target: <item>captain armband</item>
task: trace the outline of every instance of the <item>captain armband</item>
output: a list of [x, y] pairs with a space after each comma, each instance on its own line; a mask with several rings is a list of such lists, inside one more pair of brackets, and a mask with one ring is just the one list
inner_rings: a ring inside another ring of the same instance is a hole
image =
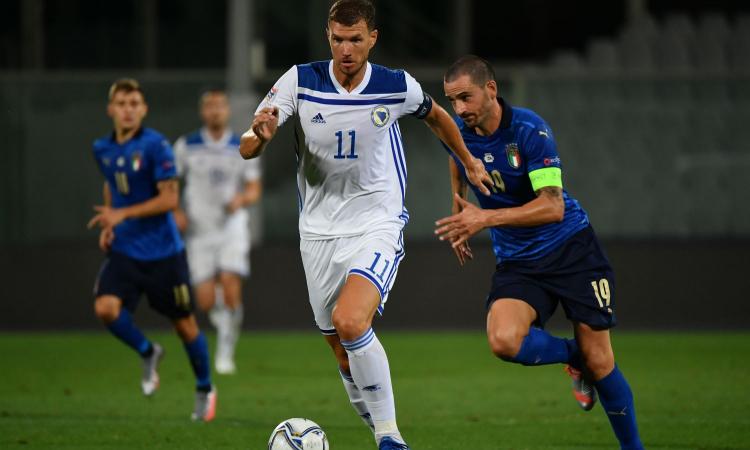
[[412, 113], [413, 116], [419, 119], [424, 119], [428, 115], [431, 110], [433, 105], [433, 101], [429, 94], [423, 92], [424, 98], [423, 96], [423, 101], [420, 105], [415, 112]]
[[558, 187], [562, 188], [562, 182], [561, 169], [557, 167], [548, 167], [539, 169], [529, 172], [529, 176], [534, 192], [545, 187]]

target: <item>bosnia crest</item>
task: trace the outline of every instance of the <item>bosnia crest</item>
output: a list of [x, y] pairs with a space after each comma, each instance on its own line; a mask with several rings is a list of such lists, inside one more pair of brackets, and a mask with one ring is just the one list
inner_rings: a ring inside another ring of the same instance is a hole
[[512, 168], [517, 169], [521, 166], [522, 163], [520, 155], [520, 151], [516, 143], [511, 143], [506, 145], [505, 149], [508, 163]]
[[379, 128], [385, 126], [388, 122], [390, 117], [390, 113], [388, 108], [383, 105], [379, 105], [374, 108], [371, 113], [371, 119], [374, 125]]

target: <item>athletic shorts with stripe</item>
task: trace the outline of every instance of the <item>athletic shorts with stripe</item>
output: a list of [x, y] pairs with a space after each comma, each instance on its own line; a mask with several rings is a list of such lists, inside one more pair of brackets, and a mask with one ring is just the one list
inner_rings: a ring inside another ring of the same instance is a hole
[[364, 278], [372, 283], [380, 293], [380, 305], [377, 311], [381, 314], [395, 280], [399, 265], [405, 255], [403, 244], [401, 229], [371, 231], [362, 235], [321, 240], [301, 240], [300, 249], [308, 287], [309, 299], [314, 315], [316, 324], [322, 333], [328, 335], [336, 334], [332, 321], [332, 312], [342, 288], [349, 274], [355, 274]]

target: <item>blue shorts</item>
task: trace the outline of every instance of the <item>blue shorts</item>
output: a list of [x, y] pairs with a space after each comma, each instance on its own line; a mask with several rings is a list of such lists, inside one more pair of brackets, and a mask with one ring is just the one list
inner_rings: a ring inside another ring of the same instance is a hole
[[614, 310], [615, 279], [613, 270], [596, 237], [592, 228], [588, 226], [574, 235], [551, 253], [539, 259], [530, 261], [512, 261], [498, 264], [492, 279], [492, 285], [487, 301], [488, 310], [495, 300], [506, 298], [522, 300], [534, 308], [537, 313], [537, 319], [534, 324], [542, 328], [553, 313], [560, 302], [567, 317], [571, 321], [584, 323], [595, 329], [608, 329], [616, 325]]
[[171, 319], [183, 318], [191, 315], [194, 309], [193, 293], [191, 288], [188, 265], [185, 250], [172, 256], [158, 260], [146, 261], [138, 260], [117, 252], [111, 251], [101, 266], [95, 285], [94, 291], [95, 297], [106, 295], [112, 295], [119, 298], [127, 310], [134, 312], [140, 300], [142, 294], [145, 294], [151, 307], [161, 314]]

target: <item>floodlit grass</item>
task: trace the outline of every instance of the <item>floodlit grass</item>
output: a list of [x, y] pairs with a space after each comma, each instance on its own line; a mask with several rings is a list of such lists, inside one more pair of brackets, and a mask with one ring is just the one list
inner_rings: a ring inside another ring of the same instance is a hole
[[[193, 399], [193, 377], [180, 342], [171, 334], [151, 333], [168, 351], [161, 368], [162, 387], [152, 399], [143, 398], [139, 390], [140, 362], [136, 355], [106, 333], [85, 334], [50, 333], [0, 334], [0, 448], [49, 449], [265, 449], [270, 432], [279, 421], [291, 417], [307, 417], [319, 423], [327, 433], [333, 450], [375, 449], [371, 435], [350, 407], [336, 370], [336, 363], [322, 338], [313, 333], [247, 333], [242, 339], [238, 353], [239, 375], [213, 377], [220, 393], [216, 420], [206, 425], [189, 422]], [[618, 447], [600, 405], [588, 414], [578, 409], [569, 391], [569, 380], [558, 366], [527, 368], [492, 359], [482, 333], [450, 332], [398, 333], [384, 331], [378, 334], [389, 353], [401, 430], [413, 449], [614, 449]], [[648, 449], [750, 449], [750, 334], [670, 333], [614, 333], [617, 361], [633, 387], [642, 437]]]

